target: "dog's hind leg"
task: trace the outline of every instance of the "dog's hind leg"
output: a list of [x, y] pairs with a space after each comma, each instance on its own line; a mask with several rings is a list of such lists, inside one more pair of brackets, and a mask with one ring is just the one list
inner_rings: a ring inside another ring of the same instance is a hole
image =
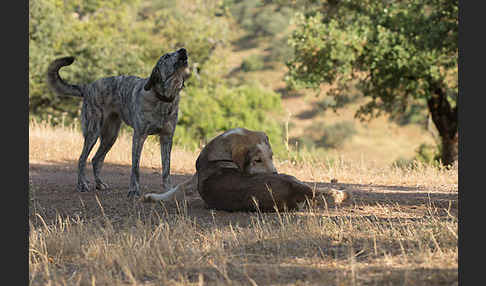
[[121, 124], [121, 119], [117, 114], [113, 113], [107, 117], [104, 121], [101, 131], [100, 138], [100, 145], [97, 151], [92, 160], [93, 170], [96, 185], [95, 189], [103, 190], [108, 188], [108, 185], [101, 180], [99, 176], [103, 165], [104, 160], [107, 154], [115, 142], [119, 133], [120, 128]]
[[142, 149], [147, 136], [146, 134], [140, 134], [140, 132], [134, 131], [132, 143], [132, 167], [130, 183], [129, 190], [127, 197], [140, 196], [139, 177], [139, 166]]
[[92, 118], [90, 120], [86, 120], [82, 121], [83, 126], [83, 130], [84, 142], [82, 151], [78, 161], [78, 181], [77, 185], [76, 190], [80, 192], [85, 192], [89, 191], [89, 187], [88, 182], [85, 175], [85, 171], [86, 163], [88, 156], [96, 142], [100, 134], [100, 130], [101, 120], [97, 120]]

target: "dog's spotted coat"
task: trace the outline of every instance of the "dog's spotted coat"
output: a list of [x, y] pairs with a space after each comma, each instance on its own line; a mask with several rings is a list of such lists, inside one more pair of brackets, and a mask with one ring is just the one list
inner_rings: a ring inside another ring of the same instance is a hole
[[118, 135], [122, 121], [133, 128], [132, 155], [132, 168], [128, 196], [140, 195], [139, 176], [139, 164], [143, 145], [148, 135], [158, 134], [160, 137], [162, 168], [162, 184], [164, 189], [170, 189], [170, 158], [173, 136], [178, 118], [179, 93], [184, 86], [184, 70], [187, 66], [187, 51], [183, 48], [177, 51], [163, 55], [153, 69], [149, 79], [126, 75], [102, 78], [92, 83], [80, 85], [67, 84], [60, 76], [58, 72], [61, 67], [69, 65], [75, 61], [73, 57], [60, 58], [52, 62], [48, 68], [47, 77], [49, 85], [57, 94], [77, 96], [83, 98], [83, 102], [81, 114], [81, 122], [84, 139], [84, 145], [78, 163], [78, 180], [76, 190], [82, 192], [89, 190], [89, 184], [85, 175], [85, 168], [87, 157], [99, 137], [100, 145], [92, 161], [96, 189], [105, 189], [109, 187], [100, 179], [99, 175], [106, 155], [113, 145]]

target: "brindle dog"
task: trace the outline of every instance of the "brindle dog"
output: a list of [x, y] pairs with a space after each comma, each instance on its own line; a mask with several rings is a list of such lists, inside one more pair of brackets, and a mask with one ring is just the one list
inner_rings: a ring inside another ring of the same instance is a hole
[[47, 77], [49, 85], [57, 94], [83, 97], [81, 116], [81, 122], [84, 139], [84, 144], [78, 163], [78, 180], [76, 190], [80, 192], [89, 191], [89, 183], [86, 178], [85, 173], [86, 159], [99, 137], [100, 145], [92, 160], [95, 183], [95, 188], [102, 190], [109, 187], [100, 179], [99, 175], [106, 155], [113, 145], [119, 133], [120, 127], [122, 121], [133, 128], [132, 155], [132, 168], [128, 196], [140, 196], [139, 177], [139, 163], [143, 145], [148, 135], [156, 134], [160, 136], [162, 168], [162, 184], [164, 189], [170, 189], [170, 159], [173, 137], [178, 117], [179, 94], [184, 86], [184, 70], [188, 64], [187, 50], [182, 48], [174, 52], [163, 55], [158, 61], [149, 78], [143, 78], [125, 75], [102, 78], [92, 83], [76, 85], [66, 83], [59, 75], [59, 68], [74, 63], [74, 57], [65, 57], [54, 60], [48, 68]]

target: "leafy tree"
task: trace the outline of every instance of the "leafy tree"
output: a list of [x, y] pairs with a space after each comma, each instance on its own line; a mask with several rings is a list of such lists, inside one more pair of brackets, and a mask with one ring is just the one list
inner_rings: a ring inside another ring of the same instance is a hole
[[220, 0], [197, 0], [185, 1], [163, 0], [142, 1], [138, 0], [29, 0], [29, 111], [31, 116], [43, 119], [50, 118], [52, 123], [60, 123], [65, 114], [65, 124], [77, 119], [81, 102], [80, 98], [56, 96], [47, 86], [45, 78], [48, 65], [54, 58], [70, 55], [77, 57], [74, 64], [60, 71], [62, 77], [73, 83], [87, 83], [106, 76], [129, 74], [147, 77], [159, 57], [164, 53], [184, 46], [188, 51], [191, 74], [181, 95], [179, 122], [175, 135], [175, 143], [191, 147], [198, 147], [218, 133], [233, 127], [241, 127], [266, 131], [275, 149], [283, 150], [282, 132], [280, 124], [274, 119], [267, 116], [268, 112], [281, 111], [280, 96], [255, 85], [229, 87], [224, 76], [227, 72], [225, 64], [230, 49], [226, 48], [231, 36], [228, 19], [222, 16]]
[[[43, 118], [50, 115], [54, 120], [64, 114], [71, 118], [75, 118], [80, 108], [80, 99], [72, 97], [60, 97], [56, 95], [48, 88], [45, 78], [48, 64], [57, 57], [72, 55], [76, 57], [76, 63], [66, 69], [61, 70], [61, 74], [68, 82], [79, 83], [91, 82], [98, 78], [111, 75], [128, 74], [146, 75], [150, 73], [150, 64], [146, 64], [145, 47], [151, 47], [149, 39], [139, 36], [143, 30], [136, 26], [129, 24], [135, 22], [136, 14], [133, 10], [134, 1], [76, 1], [68, 2], [53, 0], [31, 0], [29, 4], [29, 111], [31, 115]], [[75, 3], [84, 3], [84, 9], [79, 8]]]
[[289, 63], [288, 84], [295, 87], [319, 88], [321, 84], [329, 84], [334, 87], [328, 93], [336, 98], [345, 96], [351, 84], [357, 83], [356, 87], [370, 100], [357, 111], [357, 117], [370, 119], [385, 112], [395, 112], [400, 109], [405, 110], [410, 103], [418, 99], [426, 101], [428, 110], [441, 138], [441, 160], [447, 166], [457, 159], [458, 149], [458, 125], [457, 112], [458, 82], [457, 78], [458, 66], [458, 0], [413, 0], [407, 1], [343, 0], [341, 1], [323, 1], [322, 6], [296, 17], [296, 29], [289, 42], [294, 49], [295, 57]]

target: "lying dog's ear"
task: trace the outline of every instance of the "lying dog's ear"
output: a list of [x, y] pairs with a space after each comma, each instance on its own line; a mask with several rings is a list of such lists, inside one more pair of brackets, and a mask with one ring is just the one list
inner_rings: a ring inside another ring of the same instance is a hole
[[145, 84], [144, 89], [145, 90], [147, 91], [151, 89], [154, 84], [158, 82], [161, 82], [161, 78], [159, 69], [156, 65], [153, 69], [149, 79], [147, 83]]
[[241, 142], [237, 142], [234, 137], [228, 137], [226, 138], [219, 138], [211, 143], [211, 146], [208, 146], [208, 161], [232, 161], [243, 171], [245, 166], [246, 156], [248, 152], [247, 146]]
[[231, 142], [225, 138], [217, 138], [219, 139], [213, 141], [209, 147], [208, 145], [208, 161], [230, 161], [232, 160], [231, 151]]
[[247, 147], [240, 144], [235, 144], [237, 145], [233, 147], [232, 154], [232, 161], [238, 165], [239, 169], [243, 172], [245, 171], [245, 167], [249, 158], [248, 157], [248, 151], [249, 151]]

